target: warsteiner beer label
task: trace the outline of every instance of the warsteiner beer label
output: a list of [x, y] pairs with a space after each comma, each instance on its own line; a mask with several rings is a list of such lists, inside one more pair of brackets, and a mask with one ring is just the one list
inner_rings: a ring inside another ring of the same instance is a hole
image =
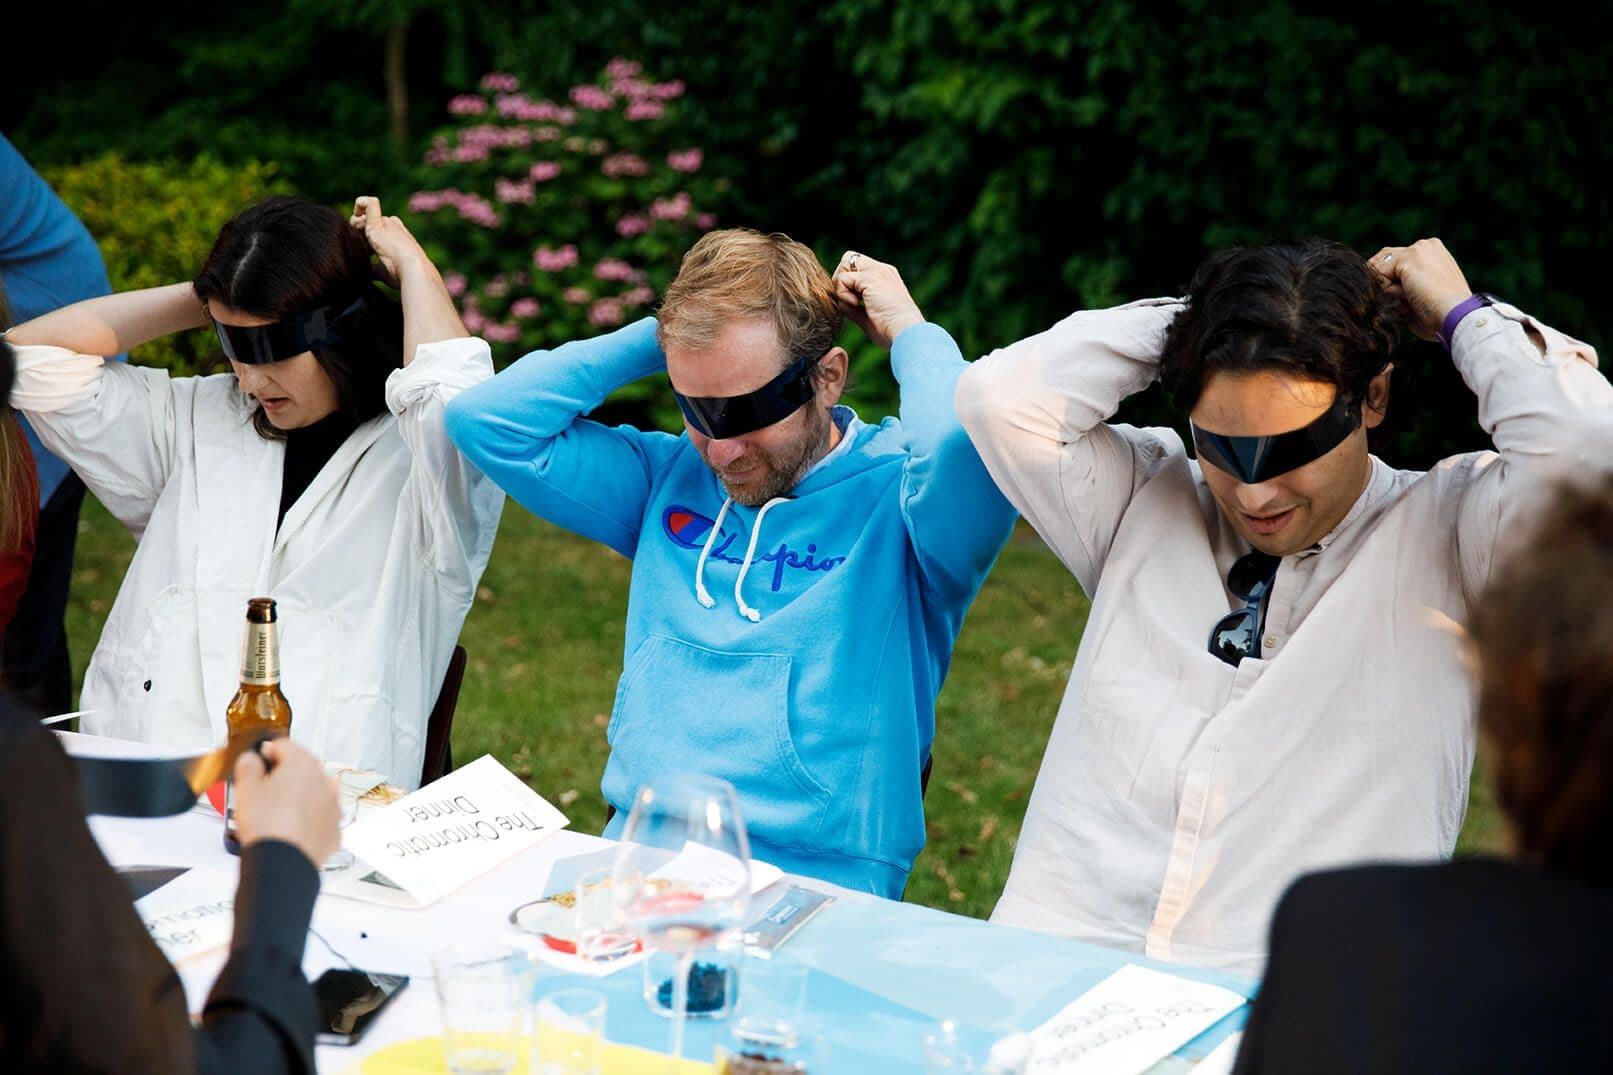
[[226, 713], [229, 754], [226, 768], [227, 780], [224, 843], [229, 852], [239, 854], [239, 845], [234, 814], [233, 775], [234, 761], [243, 750], [251, 749], [262, 738], [289, 735], [291, 720], [291, 709], [280, 689], [280, 669], [278, 653], [276, 605], [272, 598], [254, 598], [248, 601], [240, 686], [228, 706]]

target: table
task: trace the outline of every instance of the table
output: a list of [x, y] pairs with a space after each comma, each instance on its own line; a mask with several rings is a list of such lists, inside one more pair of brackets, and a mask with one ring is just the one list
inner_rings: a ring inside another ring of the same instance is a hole
[[[1235, 976], [1152, 961], [1145, 957], [855, 893], [815, 880], [787, 876], [784, 880], [833, 893], [838, 899], [812, 919], [774, 958], [797, 960], [810, 967], [809, 998], [831, 1043], [831, 1072], [924, 1073], [922, 1038], [947, 1017], [970, 1029], [1031, 1030], [1124, 963], [1137, 963], [1252, 995], [1254, 983]], [[611, 846], [599, 838], [565, 830], [423, 910], [400, 910], [323, 894], [317, 903], [303, 968], [311, 977], [346, 960], [364, 969], [408, 974], [414, 979], [355, 1047], [319, 1046], [316, 1059], [322, 1072], [347, 1072], [363, 1057], [391, 1043], [438, 1032], [439, 1023], [428, 957], [432, 948], [461, 937], [489, 934], [523, 937], [507, 920], [512, 907], [541, 893], [553, 862]], [[203, 804], [189, 813], [162, 820], [91, 818], [91, 829], [113, 865], [226, 866], [237, 861], [221, 848], [221, 819]], [[641, 996], [642, 969], [636, 964], [606, 978], [582, 980], [555, 972], [539, 976], [537, 992], [584, 983], [608, 996], [606, 1036], [611, 1040], [664, 1050], [668, 1023], [648, 1010]], [[1247, 1009], [1239, 1009], [1151, 1071], [1150, 1075], [1184, 1073], [1244, 1021]], [[220, 951], [184, 959], [179, 968], [193, 1010], [198, 1010], [226, 954]], [[712, 1024], [691, 1019], [684, 1055], [709, 1060], [716, 1037]], [[757, 900], [770, 902], [772, 890], [763, 890]]]

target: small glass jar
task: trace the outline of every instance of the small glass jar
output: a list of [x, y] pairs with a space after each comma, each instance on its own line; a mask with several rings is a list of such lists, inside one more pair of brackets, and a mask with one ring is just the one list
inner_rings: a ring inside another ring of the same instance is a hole
[[[687, 1017], [693, 1019], [722, 1019], [732, 1012], [737, 1001], [739, 986], [739, 966], [743, 953], [742, 949], [715, 948], [697, 953], [690, 970], [686, 1010]], [[643, 963], [643, 994], [647, 1005], [654, 1012], [665, 1017], [673, 1016], [673, 982], [679, 956], [651, 949]]]
[[821, 1034], [801, 1026], [793, 1027], [791, 1032], [758, 1037], [749, 1033], [743, 1024], [736, 1022], [718, 1036], [713, 1067], [714, 1075], [825, 1075], [829, 1071], [827, 1039]]

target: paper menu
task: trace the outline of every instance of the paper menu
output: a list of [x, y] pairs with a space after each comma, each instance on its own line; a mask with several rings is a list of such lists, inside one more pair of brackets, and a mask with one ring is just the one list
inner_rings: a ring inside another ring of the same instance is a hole
[[324, 892], [400, 907], [424, 907], [569, 825], [566, 817], [489, 755], [485, 756], [382, 808], [363, 815], [343, 832], [343, 844], [358, 860], [351, 868], [325, 879]]
[[172, 962], [228, 945], [233, 932], [235, 895], [239, 872], [227, 867], [199, 867], [191, 869], [135, 902], [136, 912], [165, 956]]
[[1113, 973], [1033, 1031], [1034, 1046], [1028, 1075], [1139, 1075], [1245, 1003], [1245, 998], [1233, 991], [1130, 964]]

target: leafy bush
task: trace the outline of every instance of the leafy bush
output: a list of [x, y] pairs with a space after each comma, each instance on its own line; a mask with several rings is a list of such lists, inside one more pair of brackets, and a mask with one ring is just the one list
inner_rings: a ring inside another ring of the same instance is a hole
[[[561, 102], [524, 93], [517, 75], [492, 72], [481, 79], [478, 92], [455, 95], [446, 105], [453, 122], [433, 136], [417, 175], [419, 186], [406, 200], [412, 228], [432, 250], [470, 330], [505, 348], [508, 357], [607, 330], [649, 313], [694, 239], [717, 223], [714, 211], [730, 184], [704, 169], [704, 151], [684, 134], [675, 113], [686, 88], [681, 81], [655, 82], [634, 61], [613, 59], [597, 80], [570, 87]], [[676, 410], [664, 383], [643, 382], [625, 387], [615, 399], [641, 403], [662, 423], [676, 424]]]
[[[289, 192], [272, 164], [255, 162], [233, 168], [205, 156], [189, 162], [130, 162], [113, 153], [78, 164], [43, 168], [40, 173], [79, 218], [98, 243], [114, 291], [166, 285], [194, 277], [224, 223], [243, 208], [273, 193]], [[213, 335], [201, 330], [163, 338], [136, 350], [133, 360], [165, 368], [180, 376], [213, 371], [222, 359]]]

